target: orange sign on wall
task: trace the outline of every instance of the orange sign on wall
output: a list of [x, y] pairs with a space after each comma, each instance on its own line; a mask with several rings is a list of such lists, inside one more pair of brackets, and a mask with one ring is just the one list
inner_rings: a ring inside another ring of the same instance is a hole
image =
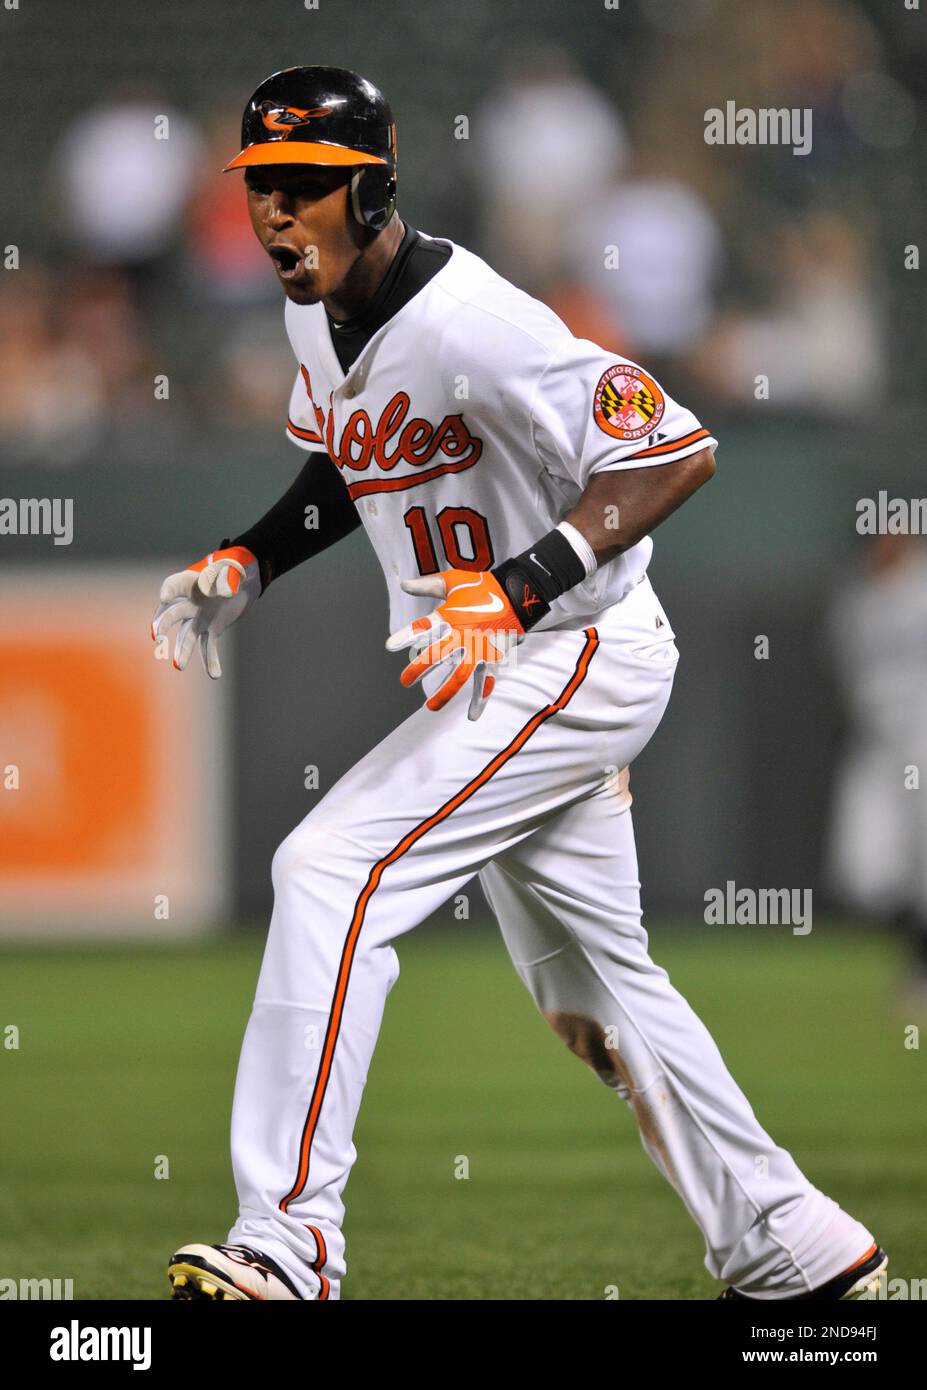
[[71, 935], [82, 932], [169, 937], [195, 930], [220, 917], [228, 900], [225, 807], [224, 697], [228, 681], [210, 682], [197, 661], [181, 676], [157, 656], [148, 628], [162, 573], [121, 567], [65, 568], [34, 569], [5, 572], [0, 598], [0, 936]]

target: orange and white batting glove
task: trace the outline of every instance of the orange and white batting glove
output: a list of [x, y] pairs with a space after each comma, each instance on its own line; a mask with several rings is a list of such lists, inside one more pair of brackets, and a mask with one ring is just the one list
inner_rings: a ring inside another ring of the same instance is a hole
[[400, 581], [402, 589], [409, 594], [435, 597], [443, 600], [429, 615], [415, 620], [387, 638], [386, 649], [393, 652], [409, 647], [412, 659], [399, 676], [404, 687], [417, 683], [429, 669], [452, 659], [455, 665], [441, 685], [425, 702], [429, 710], [441, 710], [471, 677], [473, 684], [468, 714], [470, 721], [479, 718], [496, 682], [493, 672], [504, 664], [511, 649], [524, 639], [525, 630], [503, 588], [492, 573], [449, 569], [430, 576]]
[[245, 609], [262, 591], [257, 557], [246, 547], [231, 547], [212, 552], [191, 566], [168, 577], [161, 586], [160, 603], [153, 616], [151, 630], [153, 641], [163, 637], [170, 628], [179, 622], [172, 663], [176, 670], [184, 670], [195, 646], [199, 647], [205, 669], [212, 679], [221, 677], [221, 667], [218, 655], [218, 639], [222, 632], [242, 615]]

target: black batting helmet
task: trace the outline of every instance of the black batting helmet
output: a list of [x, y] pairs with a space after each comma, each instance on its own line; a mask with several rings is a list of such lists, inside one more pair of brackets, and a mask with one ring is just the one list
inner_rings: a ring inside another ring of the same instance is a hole
[[242, 121], [242, 150], [224, 169], [228, 170], [262, 165], [306, 163], [357, 167], [351, 179], [352, 208], [358, 221], [379, 231], [388, 224], [395, 208], [397, 170], [395, 125], [389, 104], [378, 88], [354, 71], [328, 66], [293, 67], [273, 74], [258, 86], [246, 105]]

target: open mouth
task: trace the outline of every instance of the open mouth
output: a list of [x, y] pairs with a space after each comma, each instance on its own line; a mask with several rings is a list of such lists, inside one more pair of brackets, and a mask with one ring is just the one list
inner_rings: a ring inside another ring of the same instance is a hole
[[296, 250], [288, 246], [276, 245], [268, 248], [269, 253], [281, 278], [289, 280], [297, 277], [303, 265], [303, 258]]

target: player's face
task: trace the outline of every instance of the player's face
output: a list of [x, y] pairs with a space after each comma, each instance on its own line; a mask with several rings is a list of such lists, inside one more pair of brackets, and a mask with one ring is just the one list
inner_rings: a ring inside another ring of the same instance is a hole
[[297, 304], [312, 304], [331, 295], [341, 286], [369, 237], [354, 218], [349, 203], [350, 168], [297, 164], [248, 168], [245, 173], [249, 213], [255, 233], [272, 260], [286, 295]]

